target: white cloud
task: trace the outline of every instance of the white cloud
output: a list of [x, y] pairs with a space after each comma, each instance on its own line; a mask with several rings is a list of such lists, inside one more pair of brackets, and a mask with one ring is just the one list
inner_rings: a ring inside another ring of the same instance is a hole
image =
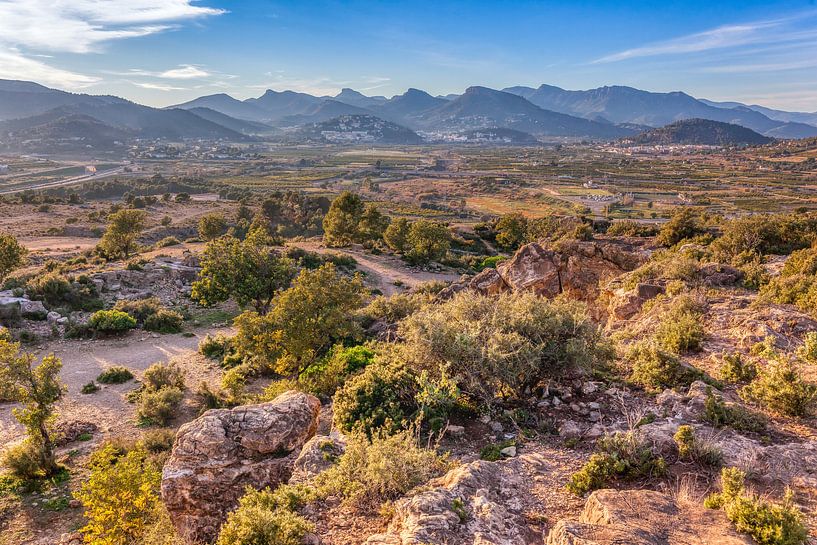
[[146, 82], [129, 82], [132, 84], [141, 88], [153, 90], [166, 91], [182, 91], [188, 89], [181, 87], [177, 87], [163, 84], [159, 84]]
[[167, 70], [159, 74], [159, 77], [170, 79], [196, 79], [210, 76], [211, 74], [197, 66], [193, 65], [183, 65], [175, 69]]
[[791, 25], [805, 19], [814, 17], [814, 12], [804, 12], [791, 17], [740, 24], [725, 25], [705, 31], [625, 50], [596, 59], [593, 63], [606, 63], [623, 61], [636, 58], [669, 55], [679, 55], [758, 44], [778, 43], [803, 38], [796, 33], [792, 33]]
[[[224, 10], [195, 5], [192, 0], [0, 0], [0, 73], [6, 77], [35, 80], [71, 88], [87, 86], [99, 79], [53, 67], [31, 58], [46, 53], [82, 53], [97, 52], [107, 42], [150, 35], [175, 28], [180, 22], [224, 13]], [[168, 79], [188, 79], [200, 76], [195, 66], [183, 66], [169, 71]]]

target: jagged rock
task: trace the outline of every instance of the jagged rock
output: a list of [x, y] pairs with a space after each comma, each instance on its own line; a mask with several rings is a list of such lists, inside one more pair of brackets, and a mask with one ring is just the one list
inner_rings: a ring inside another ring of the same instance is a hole
[[698, 271], [698, 275], [705, 285], [714, 287], [734, 285], [743, 280], [744, 275], [742, 271], [734, 267], [728, 265], [717, 263], [708, 263], [700, 267]]
[[228, 512], [233, 509], [247, 486], [262, 488], [288, 481], [292, 473], [293, 466], [303, 446], [316, 432], [321, 405], [317, 398], [300, 392], [287, 392], [268, 403], [207, 411], [202, 416], [180, 428], [171, 454], [163, 470], [161, 491], [163, 500], [179, 535], [189, 543], [208, 542], [215, 537]]
[[616, 289], [610, 302], [609, 309], [610, 313], [617, 319], [628, 319], [639, 313], [645, 302], [665, 292], [664, 287], [658, 285], [641, 283], [629, 291], [622, 288]]
[[469, 289], [487, 295], [510, 291], [532, 291], [540, 295], [551, 298], [565, 292], [569, 293], [576, 298], [590, 302], [595, 301], [599, 293], [599, 284], [636, 268], [646, 260], [647, 253], [634, 245], [618, 240], [599, 240], [595, 241], [565, 241], [553, 250], [538, 243], [527, 244], [519, 249], [512, 258], [498, 265], [496, 269], [487, 269], [464, 283], [453, 284], [438, 294], [440, 299], [447, 299], [463, 289]]
[[311, 480], [319, 474], [333, 466], [341, 455], [345, 452], [346, 446], [345, 438], [339, 435], [316, 435], [305, 444], [295, 462], [292, 475], [289, 482], [294, 484], [299, 483], [305, 483]]
[[31, 301], [24, 298], [20, 303], [22, 317], [32, 319], [41, 320], [46, 318], [48, 314], [48, 311], [45, 307], [42, 301]]
[[657, 492], [645, 490], [598, 490], [591, 494], [578, 521], [559, 521], [548, 536], [546, 545], [749, 545], [753, 543], [750, 539], [739, 535], [721, 511], [706, 509], [698, 505], [678, 503], [668, 496]]
[[527, 454], [501, 462], [476, 461], [453, 469], [443, 477], [431, 481], [420, 493], [394, 502], [395, 514], [387, 532], [369, 537], [365, 544], [370, 545], [414, 545], [424, 543], [442, 543], [454, 545], [530, 545], [542, 543], [542, 536], [528, 526], [522, 512], [521, 498], [526, 494], [525, 482], [533, 475], [549, 471], [549, 466], [543, 455]]
[[92, 434], [98, 431], [98, 427], [95, 423], [75, 420], [66, 422], [58, 422], [55, 427], [54, 432], [55, 441], [58, 446], [62, 446], [75, 441], [81, 436], [87, 434]]

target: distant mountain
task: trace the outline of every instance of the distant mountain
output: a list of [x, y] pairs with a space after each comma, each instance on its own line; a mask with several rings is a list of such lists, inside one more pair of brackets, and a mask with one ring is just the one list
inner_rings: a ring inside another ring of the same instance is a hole
[[304, 126], [293, 134], [299, 139], [315, 142], [340, 143], [368, 143], [406, 145], [411, 144], [419, 144], [424, 141], [419, 135], [407, 128], [391, 122], [369, 115], [343, 115], [333, 119]]
[[613, 123], [633, 123], [657, 127], [683, 119], [700, 118], [741, 125], [766, 135], [788, 138], [800, 138], [808, 136], [817, 136], [817, 128], [800, 123], [786, 122], [772, 119], [760, 112], [744, 107], [730, 109], [714, 107], [682, 92], [655, 93], [622, 86], [608, 86], [582, 91], [569, 91], [547, 84], [535, 89], [528, 87], [512, 87], [505, 90], [522, 97], [542, 108], [590, 119], [602, 118]]
[[275, 128], [260, 122], [250, 121], [231, 117], [213, 109], [200, 107], [188, 109], [192, 113], [201, 118], [229, 129], [249, 136], [254, 135], [270, 135], [279, 131]]
[[310, 107], [306, 108], [299, 114], [286, 116], [279, 119], [274, 123], [280, 126], [294, 126], [312, 123], [318, 123], [336, 118], [340, 116], [355, 115], [371, 115], [372, 111], [330, 99], [321, 101]]
[[750, 109], [760, 113], [774, 120], [787, 122], [802, 123], [817, 126], [817, 112], [810, 113], [808, 112], [792, 112], [779, 110], [756, 105], [748, 105], [738, 102], [716, 102], [704, 99], [698, 99], [702, 102], [713, 107], [732, 109], [741, 107]]
[[418, 116], [423, 113], [447, 103], [445, 99], [434, 97], [424, 91], [412, 88], [409, 88], [404, 94], [395, 96], [386, 102], [380, 105], [376, 109], [377, 113], [390, 118], [399, 119], [409, 124], [413, 124]]
[[267, 90], [261, 97], [248, 99], [244, 102], [258, 107], [264, 111], [264, 118], [253, 120], [262, 121], [274, 121], [287, 116], [302, 115], [314, 110], [320, 106], [325, 100], [305, 93], [301, 93], [290, 91], [285, 91], [279, 92], [271, 90]]
[[79, 114], [74, 114], [58, 108], [47, 113], [21, 120], [11, 120], [0, 122], [0, 145], [9, 149], [36, 151], [71, 151], [90, 147], [96, 150], [109, 150], [122, 147], [126, 141], [135, 135], [131, 132], [107, 125], [91, 117]]
[[596, 138], [614, 138], [633, 134], [630, 130], [540, 108], [522, 97], [511, 93], [476, 86], [468, 88], [464, 94], [425, 113], [420, 118], [420, 126], [432, 130], [450, 129], [458, 130], [479, 129], [488, 127], [508, 128], [541, 136], [566, 136]]
[[125, 99], [108, 96], [96, 96], [80, 94], [75, 94], [48, 88], [32, 82], [9, 80], [0, 80], [0, 121], [8, 119], [22, 118], [39, 115], [55, 108], [72, 105], [77, 106], [95, 104], [114, 104], [129, 103]]
[[200, 97], [191, 101], [168, 108], [169, 109], [177, 108], [181, 109], [190, 110], [196, 108], [207, 108], [234, 118], [243, 120], [258, 121], [262, 120], [269, 115], [269, 112], [253, 104], [236, 99], [226, 94], [217, 94]]
[[477, 129], [463, 132], [460, 136], [470, 143], [485, 143], [509, 145], [520, 145], [537, 144], [539, 141], [531, 134], [511, 129], [503, 128], [485, 128], [483, 129]]
[[742, 126], [704, 119], [689, 119], [675, 122], [660, 128], [648, 130], [626, 140], [635, 144], [648, 145], [667, 145], [671, 144], [686, 145], [737, 146], [768, 144], [774, 140]]
[[362, 108], [371, 108], [383, 104], [387, 101], [386, 97], [380, 96], [374, 96], [370, 97], [350, 88], [343, 88], [340, 93], [333, 97], [335, 101], [336, 101]]

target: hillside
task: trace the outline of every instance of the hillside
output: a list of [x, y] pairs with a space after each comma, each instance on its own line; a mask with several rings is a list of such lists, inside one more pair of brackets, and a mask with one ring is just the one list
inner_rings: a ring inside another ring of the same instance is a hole
[[410, 129], [370, 115], [344, 115], [330, 120], [305, 126], [294, 134], [295, 138], [315, 142], [344, 143], [368, 143], [406, 145], [419, 144], [423, 142], [422, 138]]
[[131, 132], [107, 125], [91, 117], [57, 110], [52, 113], [21, 120], [0, 122], [0, 145], [8, 149], [21, 150], [53, 151], [57, 149], [61, 151], [84, 149], [89, 147], [98, 150], [109, 150], [121, 148], [124, 142], [135, 135]]
[[671, 144], [688, 145], [731, 146], [760, 145], [769, 143], [775, 140], [741, 126], [703, 119], [690, 119], [676, 122], [660, 128], [648, 130], [628, 139], [632, 143], [644, 145], [667, 145]]

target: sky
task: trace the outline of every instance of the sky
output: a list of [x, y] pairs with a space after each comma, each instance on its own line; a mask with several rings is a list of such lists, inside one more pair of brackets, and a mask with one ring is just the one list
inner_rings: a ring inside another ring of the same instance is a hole
[[265, 89], [301, 91], [319, 95], [333, 95], [348, 86], [369, 95], [393, 96], [415, 86], [434, 94], [460, 93], [470, 85], [480, 85], [500, 89], [509, 86], [551, 84], [570, 89], [586, 89], [606, 85], [626, 85], [659, 92], [681, 90], [700, 98], [741, 102], [797, 111], [817, 111], [817, 1], [809, 0], [780, 2], [747, 0], [632, 2], [621, 1], [471, 1], [181, 0], [0, 0], [0, 79], [21, 79], [76, 92], [112, 94], [154, 106], [177, 104], [203, 95], [225, 92], [242, 99], [263, 94]]

